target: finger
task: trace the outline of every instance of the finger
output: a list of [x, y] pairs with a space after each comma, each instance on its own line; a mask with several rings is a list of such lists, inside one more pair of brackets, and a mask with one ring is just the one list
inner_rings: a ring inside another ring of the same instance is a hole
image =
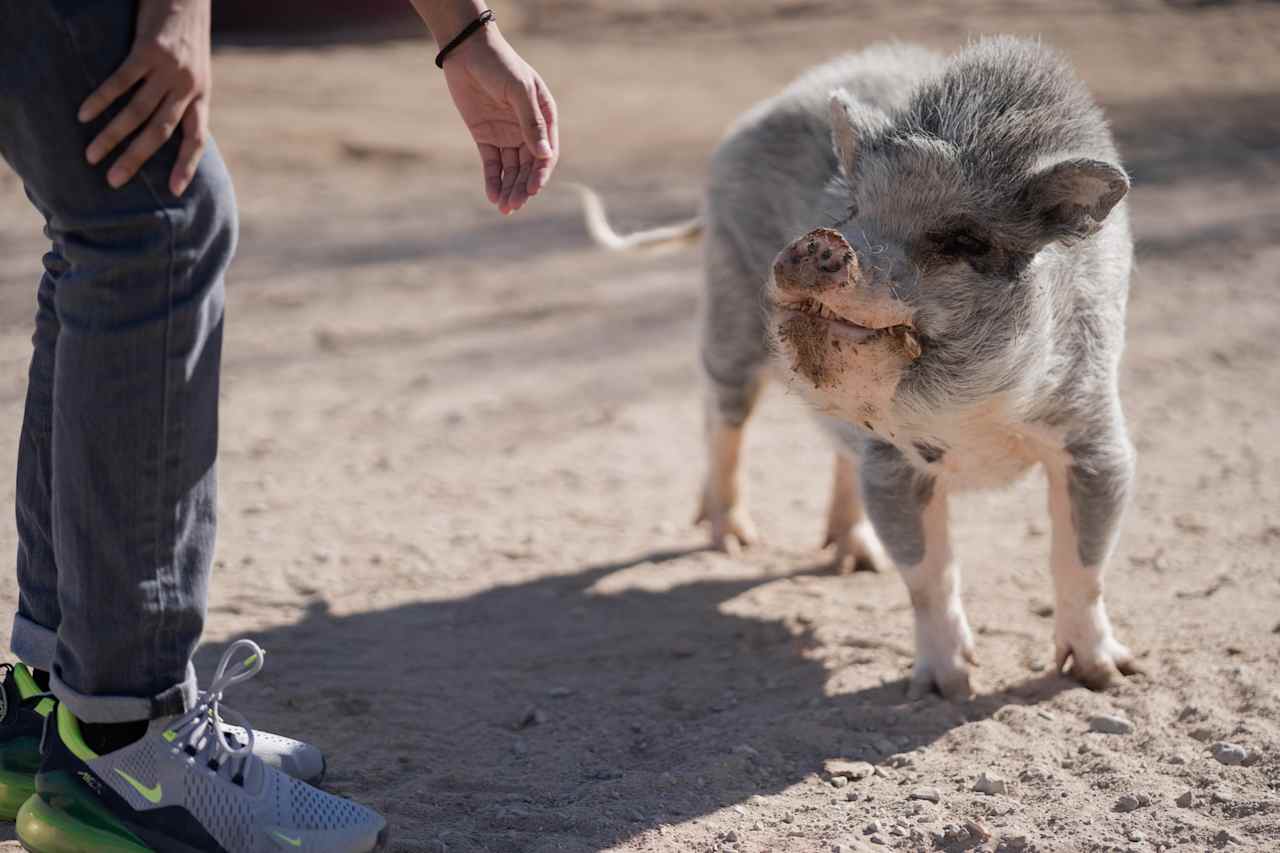
[[510, 201], [510, 205], [513, 211], [518, 210], [526, 203], [529, 197], [528, 189], [533, 165], [537, 162], [525, 145], [520, 147], [518, 154], [519, 168], [514, 183]]
[[145, 76], [149, 68], [146, 62], [131, 56], [93, 92], [87, 97], [78, 110], [77, 118], [82, 124], [94, 120], [111, 104], [127, 92], [140, 80]]
[[500, 211], [505, 214], [512, 212], [509, 205], [512, 190], [518, 171], [518, 157], [516, 148], [501, 148], [502, 176], [501, 189], [498, 204]]
[[114, 188], [119, 188], [132, 179], [137, 172], [170, 138], [178, 127], [189, 103], [187, 99], [178, 97], [171, 93], [160, 104], [142, 131], [135, 136], [125, 151], [114, 163], [107, 174], [108, 183]]
[[478, 148], [482, 162], [486, 197], [490, 203], [497, 204], [501, 191], [502, 159], [499, 150], [496, 146], [485, 144], [478, 144]]
[[153, 114], [165, 95], [165, 86], [153, 78], [148, 80], [132, 97], [129, 102], [92, 141], [86, 150], [86, 158], [90, 164], [96, 165], [148, 119]]
[[182, 121], [183, 140], [170, 178], [170, 190], [174, 196], [181, 196], [186, 190], [193, 178], [206, 146], [208, 113], [208, 101], [202, 97], [193, 101], [188, 107]]
[[553, 97], [543, 82], [539, 79], [537, 83], [540, 108], [545, 120], [553, 152], [552, 158], [536, 161], [528, 185], [528, 195], [534, 196], [547, 184], [558, 161], [560, 151], [559, 138], [558, 110]]
[[535, 84], [528, 86], [515, 96], [515, 109], [520, 123], [523, 140], [538, 159], [551, 159], [553, 152], [545, 119], [538, 103], [538, 96]]

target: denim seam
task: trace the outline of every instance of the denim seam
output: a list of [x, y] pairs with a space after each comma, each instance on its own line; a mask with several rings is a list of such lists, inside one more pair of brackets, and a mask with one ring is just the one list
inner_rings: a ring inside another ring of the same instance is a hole
[[[176, 255], [176, 227], [171, 214], [144, 173], [140, 169], [136, 176], [147, 189], [168, 227], [169, 253], [167, 271], [167, 313], [163, 343], [161, 432], [158, 465], [157, 529], [153, 546], [154, 556], [158, 565], [165, 532], [173, 528], [173, 524], [164, 522], [164, 510], [169, 441], [170, 379], [170, 362], [173, 319], [174, 270]], [[155, 668], [166, 646], [173, 647], [175, 631], [168, 616], [170, 608], [166, 606], [167, 591], [176, 585], [174, 558], [176, 547], [176, 542], [169, 548], [168, 571], [157, 565], [157, 587], [156, 600], [159, 613], [152, 658], [152, 682], [159, 681]], [[80, 67], [85, 79], [91, 90], [96, 90], [101, 83], [95, 83], [94, 77], [85, 63], [84, 54], [77, 41], [74, 33], [59, 16], [55, 16], [79, 59]]]

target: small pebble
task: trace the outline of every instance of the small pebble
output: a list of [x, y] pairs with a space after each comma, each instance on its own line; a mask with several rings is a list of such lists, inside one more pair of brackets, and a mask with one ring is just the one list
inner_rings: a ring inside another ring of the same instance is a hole
[[912, 790], [908, 799], [923, 800], [935, 803], [940, 802], [941, 797], [938, 789], [931, 787], [923, 787]]
[[991, 839], [991, 832], [983, 823], [977, 820], [971, 819], [965, 821], [964, 826], [970, 836], [980, 842], [985, 842]]
[[973, 789], [974, 791], [988, 795], [1007, 794], [1009, 789], [1008, 782], [1006, 779], [998, 775], [988, 773], [984, 771], [975, 783]]
[[1150, 805], [1151, 801], [1150, 797], [1143, 793], [1129, 793], [1121, 796], [1117, 801], [1113, 809], [1118, 812], [1130, 812], [1145, 806]]
[[1194, 796], [1193, 791], [1189, 789], [1176, 798], [1175, 803], [1180, 807], [1187, 808], [1192, 806], [1194, 802]]
[[1241, 745], [1224, 742], [1217, 742], [1211, 748], [1213, 756], [1219, 763], [1229, 766], [1241, 765], [1247, 762], [1250, 756], [1248, 749]]
[[739, 839], [738, 835], [735, 830], [731, 829], [724, 834], [723, 840], [730, 843], [737, 843]]
[[869, 762], [861, 761], [828, 760], [825, 765], [826, 771], [833, 776], [843, 776], [850, 782], [860, 781], [873, 775], [875, 769]]
[[1225, 804], [1229, 804], [1234, 803], [1236, 799], [1230, 790], [1224, 787], [1214, 789], [1211, 793], [1210, 797], [1214, 803]]
[[884, 831], [881, 822], [877, 820], [873, 820], [864, 825], [863, 834], [870, 835]]
[[1028, 845], [1028, 840], [1026, 835], [1007, 835], [1001, 841], [998, 849], [1004, 851], [1021, 851], [1027, 849]]
[[1091, 731], [1107, 734], [1126, 735], [1134, 732], [1134, 724], [1127, 719], [1114, 715], [1103, 715], [1092, 716], [1088, 722]]
[[1172, 765], [1185, 765], [1187, 761], [1186, 757], [1178, 753], [1171, 753], [1165, 757], [1165, 763]]
[[843, 776], [833, 776], [830, 781], [831, 787], [840, 788], [846, 787], [849, 783], [848, 777]]
[[1142, 832], [1135, 829], [1130, 831], [1127, 836], [1128, 840], [1132, 842], [1137, 843], [1144, 841], [1146, 837]]

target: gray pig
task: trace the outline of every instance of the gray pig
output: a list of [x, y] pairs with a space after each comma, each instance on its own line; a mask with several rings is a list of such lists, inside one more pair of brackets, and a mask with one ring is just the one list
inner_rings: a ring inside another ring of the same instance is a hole
[[768, 373], [781, 377], [807, 400], [838, 444], [826, 542], [835, 546], [837, 564], [876, 568], [892, 559], [906, 581], [914, 611], [916, 650], [910, 696], [936, 689], [949, 698], [969, 696], [973, 643], [959, 594], [959, 569], [950, 547], [947, 504], [951, 492], [1006, 484], [1039, 463], [1048, 477], [1057, 666], [1096, 690], [1135, 668], [1132, 653], [1114, 637], [1103, 603], [1102, 578], [1131, 488], [1135, 460], [1117, 389], [1132, 246], [1125, 203], [1128, 183], [1101, 112], [1066, 62], [1037, 42], [1000, 37], [979, 40], [950, 58], [908, 45], [879, 45], [820, 66], [738, 120], [713, 155], [704, 216], [691, 222], [623, 237], [609, 228], [597, 198], [585, 191], [589, 227], [599, 241], [616, 249], [705, 236], [706, 297], [701, 356], [708, 382], [707, 431], [709, 469], [700, 509], [716, 547], [755, 538], [738, 472], [743, 430]]

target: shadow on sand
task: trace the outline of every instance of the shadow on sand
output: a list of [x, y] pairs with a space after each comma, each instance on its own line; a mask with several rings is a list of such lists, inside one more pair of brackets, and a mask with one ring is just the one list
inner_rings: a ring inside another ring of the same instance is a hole
[[[257, 633], [270, 661], [258, 684], [229, 700], [260, 728], [308, 734], [330, 753], [329, 788], [370, 803], [388, 815], [403, 851], [443, 839], [449, 851], [602, 850], [664, 823], [684, 822], [800, 782], [834, 757], [881, 762], [890, 755], [930, 744], [957, 725], [989, 717], [1004, 706], [1038, 703], [1073, 685], [1064, 679], [1045, 676], [959, 706], [932, 699], [907, 703], [902, 680], [834, 696], [826, 694], [830, 670], [808, 654], [816, 642], [804, 625], [732, 615], [732, 600], [780, 577], [711, 579], [654, 590], [604, 584], [621, 571], [639, 587], [660, 579], [663, 561], [700, 558], [694, 551], [665, 551], [469, 595], [337, 617], [318, 604], [301, 621]], [[845, 643], [861, 653], [891, 656], [893, 669], [906, 668], [906, 650], [884, 645], [872, 623], [855, 627]], [[218, 649], [207, 649], [197, 658], [202, 674], [212, 669]]]

